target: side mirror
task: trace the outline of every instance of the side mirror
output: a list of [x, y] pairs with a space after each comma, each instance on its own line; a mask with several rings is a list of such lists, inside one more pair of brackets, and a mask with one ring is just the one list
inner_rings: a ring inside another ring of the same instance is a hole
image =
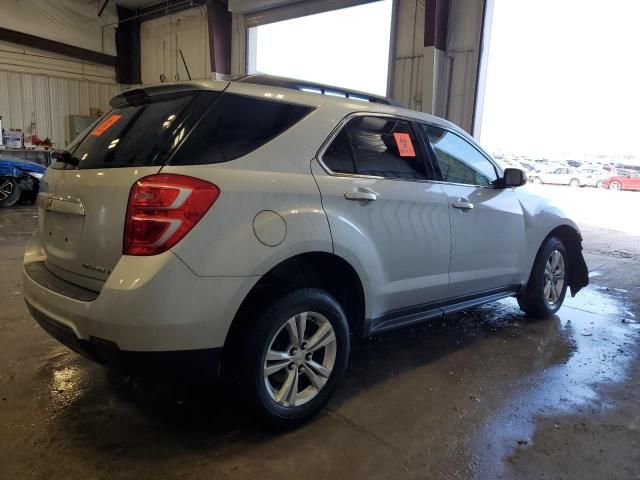
[[505, 168], [503, 177], [497, 181], [499, 188], [513, 188], [521, 186], [527, 184], [527, 177], [525, 171], [517, 168]]

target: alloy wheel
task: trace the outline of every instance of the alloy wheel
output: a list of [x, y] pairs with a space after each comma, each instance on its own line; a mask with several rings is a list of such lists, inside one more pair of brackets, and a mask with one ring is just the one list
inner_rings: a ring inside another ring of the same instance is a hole
[[332, 325], [325, 316], [316, 312], [307, 311], [298, 314], [288, 319], [278, 330], [270, 341], [263, 363], [264, 382], [270, 397], [278, 404], [285, 407], [297, 407], [311, 400], [318, 395], [329, 379], [335, 365], [337, 348], [336, 336]]
[[554, 305], [558, 302], [561, 296], [565, 282], [566, 271], [564, 258], [561, 252], [557, 250], [553, 250], [550, 255], [545, 266], [544, 275], [544, 297], [547, 304]]
[[622, 186], [620, 182], [616, 181], [612, 181], [609, 186], [609, 189], [616, 190], [620, 190]]
[[9, 178], [0, 179], [0, 201], [4, 200], [8, 198], [12, 195], [14, 190], [14, 186], [13, 181]]

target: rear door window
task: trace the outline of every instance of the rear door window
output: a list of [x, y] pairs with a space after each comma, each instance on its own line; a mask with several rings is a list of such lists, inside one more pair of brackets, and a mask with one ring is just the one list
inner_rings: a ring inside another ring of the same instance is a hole
[[354, 159], [348, 131], [348, 130], [345, 126], [334, 139], [323, 155], [323, 160], [326, 166], [335, 173], [349, 174], [353, 174], [356, 172]]
[[364, 116], [351, 119], [336, 137], [323, 155], [323, 163], [335, 173], [353, 173], [361, 175], [377, 176], [392, 179], [419, 180], [434, 179], [426, 170], [423, 154], [416, 140], [411, 123], [405, 120], [385, 117]]
[[312, 111], [311, 107], [224, 93], [209, 109], [192, 131], [170, 162], [173, 165], [211, 164], [229, 161], [248, 154], [270, 141], [291, 127]]

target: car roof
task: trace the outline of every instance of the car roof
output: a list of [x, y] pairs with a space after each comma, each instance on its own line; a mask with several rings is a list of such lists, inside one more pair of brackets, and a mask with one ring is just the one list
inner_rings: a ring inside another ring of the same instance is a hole
[[[239, 76], [237, 80], [200, 80], [171, 83], [164, 83], [134, 88], [123, 92], [111, 99], [110, 105], [115, 106], [125, 101], [127, 97], [139, 94], [146, 95], [194, 90], [204, 90], [223, 91], [248, 96], [309, 106], [315, 108], [327, 108], [336, 110], [336, 115], [346, 116], [351, 113], [366, 112], [393, 115], [438, 126], [455, 132], [476, 144], [475, 139], [460, 127], [444, 119], [433, 115], [404, 108], [399, 102], [389, 98], [358, 91], [311, 82], [264, 75]], [[325, 92], [342, 93], [345, 97], [337, 96]], [[320, 91], [309, 91], [315, 89]]]

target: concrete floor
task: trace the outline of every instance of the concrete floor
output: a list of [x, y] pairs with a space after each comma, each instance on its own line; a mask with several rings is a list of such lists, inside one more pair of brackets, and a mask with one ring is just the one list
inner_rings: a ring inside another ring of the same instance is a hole
[[418, 327], [405, 329], [356, 343], [347, 376], [327, 409], [312, 422], [292, 432], [276, 435], [261, 431], [219, 388], [174, 380], [142, 379], [119, 376], [78, 356], [51, 340], [30, 318], [20, 294], [22, 250], [36, 223], [33, 206], [0, 210], [0, 479], [106, 478], [255, 479], [394, 478], [557, 478], [640, 479], [640, 324], [640, 237], [589, 227], [584, 230], [587, 257], [593, 284], [565, 305], [555, 317], [541, 321], [527, 321], [511, 299]]

